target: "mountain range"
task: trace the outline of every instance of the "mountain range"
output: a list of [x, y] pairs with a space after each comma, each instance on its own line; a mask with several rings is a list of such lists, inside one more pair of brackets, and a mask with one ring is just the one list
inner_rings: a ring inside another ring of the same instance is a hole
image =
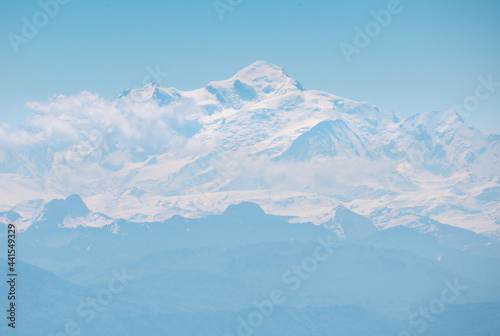
[[487, 134], [468, 125], [452, 110], [425, 112], [405, 119], [368, 103], [353, 101], [320, 91], [306, 89], [279, 67], [265, 62], [257, 62], [243, 69], [230, 79], [211, 82], [201, 89], [186, 91], [162, 87], [153, 81], [142, 88], [127, 90], [111, 101], [86, 91], [72, 96], [56, 94], [41, 102], [28, 102], [33, 114], [18, 129], [2, 124], [0, 130], [3, 140], [0, 146], [0, 218], [3, 223], [15, 220], [23, 230], [47, 215], [49, 202], [76, 194], [81, 196], [88, 209], [68, 209], [63, 226], [104, 226], [119, 220], [141, 223], [162, 221], [177, 215], [193, 218], [222, 213], [229, 205], [244, 202], [254, 202], [268, 213], [290, 217], [291, 223], [310, 222], [318, 225], [331, 222], [339, 205], [367, 218], [380, 230], [400, 225], [419, 226], [424, 221], [450, 225], [493, 237], [500, 236], [500, 135]]
[[[79, 225], [73, 228], [65, 224], [69, 215], [89, 216], [93, 214], [77, 194], [49, 202], [34, 223], [17, 236], [18, 260], [18, 324], [14, 335], [62, 335], [68, 330], [79, 330], [81, 335], [248, 335], [330, 335], [333, 329], [337, 335], [415, 335], [422, 334], [493, 335], [499, 330], [500, 292], [500, 241], [473, 232], [422, 218], [418, 227], [398, 226], [380, 230], [368, 219], [342, 206], [335, 208], [332, 217], [326, 224], [290, 223], [292, 218], [267, 214], [255, 203], [245, 202], [229, 206], [220, 214], [197, 218], [174, 217], [158, 222], [138, 223], [120, 220], [98, 227]], [[260, 325], [252, 324], [252, 333], [241, 331], [242, 319], [247, 322], [277, 289], [287, 298], [271, 310]], [[452, 288], [452, 300], [441, 301], [446, 288]], [[121, 274], [122, 286], [116, 284], [116, 274]], [[1, 282], [0, 290], [7, 292], [7, 282]], [[7, 231], [1, 231], [0, 242], [5, 241]], [[5, 295], [0, 301], [3, 307], [9, 304]], [[0, 331], [7, 333], [6, 324], [1, 324]], [[4, 269], [8, 260], [0, 259]]]
[[[182, 91], [152, 83], [140, 88], [127, 90], [111, 101], [89, 92], [68, 96], [56, 93], [45, 101], [26, 104], [34, 112], [18, 129], [0, 123], [0, 223], [17, 223], [17, 328], [13, 331], [2, 322], [0, 333], [19, 335], [218, 335], [377, 335], [496, 335], [500, 329], [500, 173], [500, 136], [470, 128], [453, 110], [422, 113], [405, 119], [367, 103], [360, 103], [315, 90], [307, 90], [278, 66], [257, 61], [227, 80], [212, 82], [195, 91]], [[0, 230], [0, 245], [7, 240], [7, 230]], [[0, 291], [8, 293], [7, 281], [1, 281]], [[3, 271], [7, 275], [7, 260], [0, 258]], [[9, 305], [6, 294], [0, 301], [2, 307]], [[276, 299], [277, 290], [283, 299]]]

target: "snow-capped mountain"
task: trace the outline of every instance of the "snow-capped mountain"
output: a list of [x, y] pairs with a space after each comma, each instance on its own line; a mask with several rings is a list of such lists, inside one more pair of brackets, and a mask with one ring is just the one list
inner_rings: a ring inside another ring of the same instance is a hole
[[370, 104], [356, 102], [324, 92], [306, 89], [277, 66], [264, 62], [257, 62], [243, 69], [230, 79], [212, 82], [195, 91], [181, 91], [151, 83], [139, 89], [127, 90], [111, 102], [87, 91], [74, 96], [54, 95], [44, 102], [31, 102], [26, 105], [34, 111], [18, 130], [0, 124], [0, 212], [1, 221], [17, 220], [24, 227], [40, 221], [47, 203], [78, 193], [92, 211], [67, 220], [67, 225], [104, 225], [115, 219], [142, 222], [161, 221], [177, 214], [192, 217], [223, 212], [229, 205], [249, 201], [259, 204], [268, 213], [294, 217], [290, 221], [339, 224], [335, 214], [340, 206], [367, 217], [380, 228], [414, 224], [421, 217], [486, 234], [499, 235], [500, 201], [500, 136], [486, 134], [469, 126], [452, 110], [423, 113], [404, 119]]

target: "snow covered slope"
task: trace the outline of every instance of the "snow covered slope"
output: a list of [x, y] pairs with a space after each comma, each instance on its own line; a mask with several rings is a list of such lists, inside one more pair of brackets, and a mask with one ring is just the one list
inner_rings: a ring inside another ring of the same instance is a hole
[[229, 79], [209, 83], [201, 89], [185, 92], [151, 83], [140, 89], [127, 90], [111, 102], [87, 91], [71, 96], [55, 95], [42, 102], [28, 102], [34, 114], [17, 129], [0, 124], [0, 221], [5, 222], [14, 217], [25, 228], [39, 220], [45, 205], [54, 199], [63, 199], [72, 194], [79, 194], [92, 212], [68, 220], [66, 225], [104, 225], [117, 218], [140, 222], [161, 221], [178, 214], [192, 218], [221, 212], [231, 204], [249, 201], [259, 204], [267, 213], [289, 216], [296, 222], [333, 223], [338, 208], [342, 207], [369, 218], [380, 228], [413, 224], [423, 217], [488, 235], [500, 235], [500, 136], [486, 134], [469, 126], [452, 110], [422, 113], [404, 120], [394, 114], [367, 103], [359, 103], [324, 92], [305, 89], [279, 67], [265, 62], [255, 62]]

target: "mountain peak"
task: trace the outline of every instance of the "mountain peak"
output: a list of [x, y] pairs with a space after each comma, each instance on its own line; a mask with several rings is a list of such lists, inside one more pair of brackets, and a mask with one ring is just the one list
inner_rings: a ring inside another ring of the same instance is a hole
[[280, 67], [276, 65], [263, 61], [257, 61], [244, 68], [237, 73], [236, 76], [241, 77], [252, 77], [271, 76], [283, 76], [288, 77], [284, 70]]
[[372, 158], [374, 155], [369, 147], [368, 141], [356, 130], [352, 128], [342, 119], [328, 120], [320, 122], [304, 133], [297, 138], [286, 151], [276, 158], [278, 160], [296, 160], [301, 161], [308, 160], [315, 156], [320, 156], [331, 157], [335, 156], [360, 157], [367, 157]]
[[424, 125], [428, 126], [432, 125], [436, 126], [441, 125], [446, 125], [453, 126], [464, 125], [465, 123], [460, 115], [452, 108], [448, 109], [420, 113], [413, 116], [407, 119], [404, 123], [410, 123], [414, 126], [420, 125]]
[[262, 85], [264, 93], [267, 93], [266, 86], [269, 90], [268, 84], [282, 84], [291, 88], [300, 90], [304, 92], [304, 88], [296, 81], [287, 74], [284, 69], [276, 65], [263, 61], [257, 61], [239, 71], [233, 78], [238, 79], [244, 82], [257, 84], [257, 86]]
[[53, 200], [46, 205], [45, 208], [46, 210], [55, 211], [59, 211], [63, 210], [74, 213], [80, 215], [87, 215], [90, 211], [85, 204], [82, 199], [78, 194], [72, 194], [65, 199], [61, 199]]
[[78, 194], [74, 194], [69, 196], [65, 199], [57, 199], [53, 200], [46, 204], [43, 210], [39, 215], [37, 221], [40, 223], [45, 222], [55, 226], [61, 225], [63, 221], [66, 216], [71, 215], [76, 217], [83, 216], [87, 216], [90, 212], [86, 205]]
[[263, 210], [258, 204], [251, 202], [240, 202], [242, 203], [229, 205], [223, 214], [227, 216], [236, 217], [241, 219], [245, 218], [246, 219], [261, 218], [259, 217], [265, 216], [265, 212]]
[[340, 205], [334, 209], [335, 215], [329, 225], [334, 228], [340, 228], [345, 238], [353, 240], [362, 239], [378, 231], [378, 230], [369, 219], [354, 212], [342, 205]]
[[257, 100], [269, 95], [277, 94], [282, 95], [292, 92], [305, 91], [302, 85], [287, 75], [285, 71], [280, 67], [264, 61], [258, 61], [244, 68], [238, 72], [230, 79], [208, 83], [206, 90], [217, 97], [220, 102], [231, 102], [238, 107], [239, 100], [246, 101]]

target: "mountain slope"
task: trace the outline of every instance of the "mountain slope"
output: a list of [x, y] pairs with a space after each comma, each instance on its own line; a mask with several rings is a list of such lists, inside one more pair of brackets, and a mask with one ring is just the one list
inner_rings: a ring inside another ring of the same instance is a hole
[[73, 194], [79, 194], [97, 215], [91, 215], [84, 225], [105, 225], [111, 218], [140, 222], [162, 221], [175, 215], [193, 217], [222, 213], [229, 205], [248, 201], [259, 204], [265, 211], [278, 215], [293, 216], [296, 221], [324, 223], [332, 219], [331, 210], [341, 205], [359, 214], [372, 217], [381, 228], [405, 223], [407, 218], [422, 214], [437, 221], [493, 236], [499, 236], [500, 201], [494, 190], [500, 187], [500, 136], [486, 134], [469, 126], [452, 110], [422, 113], [406, 119], [367, 103], [359, 103], [324, 92], [306, 89], [279, 67], [265, 62], [257, 62], [239, 71], [230, 79], [210, 82], [205, 87], [191, 91], [182, 91], [150, 83], [141, 88], [126, 91], [111, 101], [86, 91], [72, 96], [55, 95], [42, 102], [31, 102], [27, 105], [34, 113], [20, 128], [7, 130], [6, 141], [0, 144], [0, 212], [14, 211], [22, 217], [16, 220], [22, 228], [33, 224], [44, 205], [55, 199], [64, 199]]

